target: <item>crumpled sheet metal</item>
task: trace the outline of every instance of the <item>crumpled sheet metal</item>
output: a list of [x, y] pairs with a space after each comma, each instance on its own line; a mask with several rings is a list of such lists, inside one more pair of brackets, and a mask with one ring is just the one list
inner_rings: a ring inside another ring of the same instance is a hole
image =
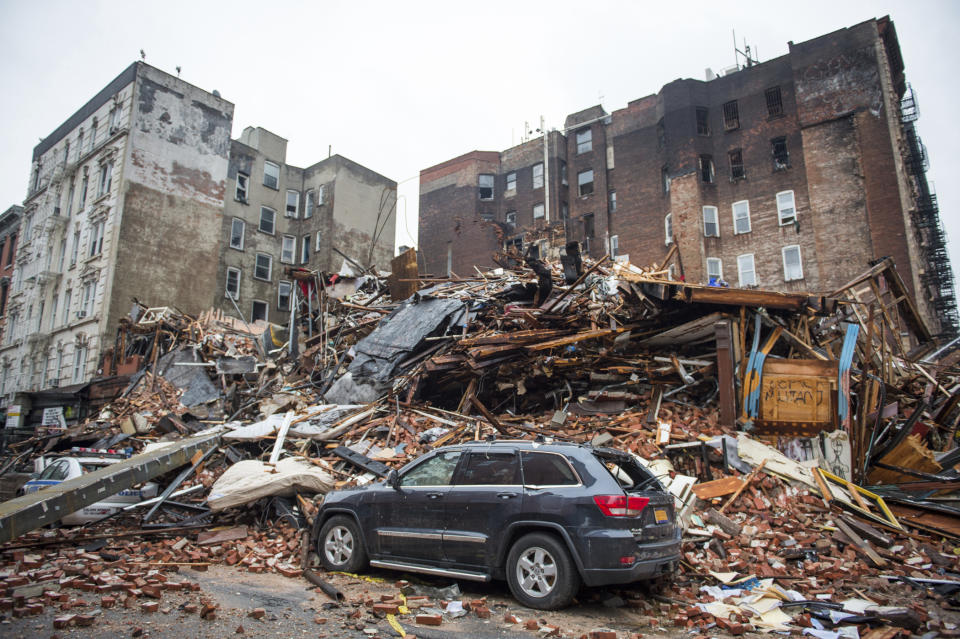
[[207, 502], [212, 511], [217, 512], [228, 508], [253, 502], [264, 497], [273, 496], [292, 496], [299, 492], [311, 494], [325, 494], [334, 487], [334, 478], [320, 468], [302, 458], [289, 457], [279, 460], [273, 467], [257, 460], [243, 460], [228, 468], [212, 487]]

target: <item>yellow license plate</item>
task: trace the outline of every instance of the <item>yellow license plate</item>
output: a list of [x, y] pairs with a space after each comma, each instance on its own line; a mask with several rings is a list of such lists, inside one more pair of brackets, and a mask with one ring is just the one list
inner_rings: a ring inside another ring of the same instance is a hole
[[655, 516], [655, 520], [656, 524], [665, 523], [668, 521], [668, 517], [666, 509], [655, 509], [654, 512]]

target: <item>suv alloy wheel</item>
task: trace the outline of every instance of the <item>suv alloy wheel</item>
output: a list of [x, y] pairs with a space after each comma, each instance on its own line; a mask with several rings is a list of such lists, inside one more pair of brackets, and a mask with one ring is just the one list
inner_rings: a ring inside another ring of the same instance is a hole
[[367, 564], [367, 558], [362, 539], [356, 524], [350, 517], [339, 515], [330, 518], [323, 526], [318, 539], [317, 550], [325, 570], [352, 572], [363, 569]]
[[538, 609], [555, 609], [565, 606], [571, 602], [580, 585], [580, 577], [565, 546], [552, 535], [541, 533], [531, 533], [519, 539], [512, 547], [507, 560], [506, 575], [511, 592], [520, 603], [528, 607]]

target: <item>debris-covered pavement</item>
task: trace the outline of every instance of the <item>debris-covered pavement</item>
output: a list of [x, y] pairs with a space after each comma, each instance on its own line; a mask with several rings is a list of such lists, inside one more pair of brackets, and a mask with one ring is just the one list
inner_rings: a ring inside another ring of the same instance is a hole
[[[111, 371], [134, 366], [113, 397], [81, 418], [40, 426], [5, 444], [0, 477], [8, 491], [60, 458], [112, 454], [121, 460], [73, 478], [51, 477], [46, 488], [0, 503], [0, 610], [5, 635], [168, 636], [190, 623], [199, 637], [226, 634], [346, 636], [558, 636], [562, 637], [707, 636], [775, 632], [832, 637], [958, 636], [960, 525], [957, 425], [960, 418], [957, 350], [931, 337], [888, 259], [828, 296], [703, 286], [670, 281], [660, 267], [582, 260], [573, 246], [560, 264], [502, 254], [502, 268], [465, 277], [411, 277], [411, 253], [395, 259], [393, 275], [371, 272], [332, 274], [296, 270], [298, 311], [287, 326], [244, 322], [211, 312], [192, 318], [169, 308], [138, 308], [118, 329]], [[309, 536], [310, 524], [328, 490], [376, 481], [433, 447], [491, 436], [518, 439], [544, 437], [633, 452], [673, 495], [684, 534], [683, 557], [672, 580], [582, 590], [573, 608], [547, 613], [519, 607], [502, 583], [480, 584], [376, 570], [356, 576], [320, 570]], [[91, 517], [83, 526], [49, 527], [63, 516], [147, 481], [157, 482], [160, 495]]]

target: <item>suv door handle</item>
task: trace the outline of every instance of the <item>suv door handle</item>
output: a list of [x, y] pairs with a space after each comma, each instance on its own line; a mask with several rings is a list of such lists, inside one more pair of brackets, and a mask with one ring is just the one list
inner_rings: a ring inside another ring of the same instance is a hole
[[428, 493], [427, 495], [429, 499], [438, 499], [442, 497], [442, 493]]
[[504, 500], [512, 498], [517, 496], [517, 493], [507, 492], [497, 493], [497, 497]]

